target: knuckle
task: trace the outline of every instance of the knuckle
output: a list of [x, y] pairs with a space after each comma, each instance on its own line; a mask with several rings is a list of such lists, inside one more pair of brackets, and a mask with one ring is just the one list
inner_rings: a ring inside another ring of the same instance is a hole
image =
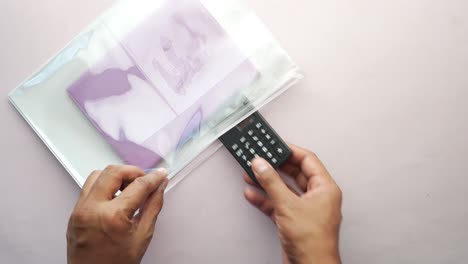
[[97, 175], [98, 175], [103, 171], [99, 170], [93, 170], [90, 175], [90, 176]]
[[338, 186], [336, 188], [339, 195], [342, 196], [343, 194], [343, 193], [342, 189]]
[[155, 230], [155, 229], [154, 225], [151, 225], [145, 229], [142, 236], [143, 241], [147, 242], [145, 244], [150, 242], [152, 240]]
[[343, 193], [341, 189], [336, 185], [332, 186], [334, 187], [328, 189], [327, 194], [327, 200], [328, 200], [330, 204], [334, 205], [341, 206], [343, 198]]
[[342, 197], [343, 193], [341, 189], [337, 184], [333, 182], [333, 184], [331, 186], [332, 193], [339, 197]]
[[150, 190], [152, 185], [150, 181], [145, 177], [137, 177], [134, 182], [141, 188], [145, 191], [146, 191]]
[[129, 165], [125, 165], [124, 168], [129, 171], [133, 172], [137, 172], [141, 174], [145, 174], [145, 173], [142, 169], [135, 166]]
[[275, 204], [274, 208], [277, 209], [278, 212], [284, 215], [290, 215], [292, 211], [293, 212], [299, 210], [295, 204], [293, 200], [289, 199], [284, 199], [279, 203]]
[[153, 233], [148, 233], [143, 237], [143, 240], [145, 243], [146, 244], [152, 243], [151, 242], [153, 238]]
[[109, 165], [104, 169], [107, 171], [114, 172], [119, 170], [120, 168], [120, 166], [116, 165]]
[[116, 209], [112, 210], [107, 210], [105, 214], [104, 215], [104, 219], [106, 223], [112, 223], [120, 221], [122, 215], [120, 210]]
[[263, 183], [261, 184], [270, 185], [273, 181], [273, 177], [271, 177], [270, 173], [266, 172], [262, 172], [264, 173], [260, 173], [256, 176], [259, 181]]
[[69, 227], [66, 234], [67, 244], [71, 245], [74, 248], [85, 248], [90, 245], [89, 241], [90, 242], [87, 235], [85, 234], [87, 233], [85, 228], [79, 228], [73, 227], [71, 228]]
[[[141, 259], [143, 257], [144, 253], [144, 252], [141, 251], [141, 246], [139, 247], [134, 247], [131, 249], [129, 249], [127, 254], [130, 260], [131, 259], [135, 260], [137, 259]], [[141, 245], [143, 244], [142, 242], [144, 241], [140, 241], [139, 245], [140, 244]]]
[[336, 188], [336, 192], [339, 199], [342, 200], [343, 198], [343, 192], [341, 188], [337, 186]]
[[73, 211], [71, 217], [70, 216], [71, 221], [77, 224], [77, 225], [81, 225], [86, 224], [90, 221], [91, 217], [91, 213], [87, 209], [83, 208], [78, 208]]
[[109, 210], [105, 213], [103, 218], [106, 229], [108, 229], [113, 232], [120, 232], [127, 231], [131, 226], [131, 222], [122, 210], [116, 209], [112, 210]]
[[147, 243], [151, 242], [153, 238], [153, 233], [151, 232], [152, 233], [148, 233], [144, 238], [144, 239], [146, 242]]
[[307, 157], [308, 156], [312, 159], [318, 159], [318, 155], [314, 152], [312, 151], [308, 151]]
[[343, 221], [343, 214], [341, 210], [340, 210], [337, 215], [337, 219], [339, 222]]

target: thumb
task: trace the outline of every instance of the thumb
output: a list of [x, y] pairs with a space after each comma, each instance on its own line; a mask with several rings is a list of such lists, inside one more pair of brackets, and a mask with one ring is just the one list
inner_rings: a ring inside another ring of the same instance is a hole
[[148, 231], [152, 232], [154, 228], [157, 218], [163, 206], [164, 200], [164, 192], [168, 184], [168, 180], [166, 177], [158, 187], [148, 198], [145, 203], [138, 216], [139, 224], [143, 229], [144, 231]]
[[267, 161], [262, 158], [255, 158], [252, 162], [253, 171], [259, 183], [274, 203], [279, 202], [286, 199], [290, 199], [293, 195], [293, 194], [286, 184], [281, 178], [277, 172]]

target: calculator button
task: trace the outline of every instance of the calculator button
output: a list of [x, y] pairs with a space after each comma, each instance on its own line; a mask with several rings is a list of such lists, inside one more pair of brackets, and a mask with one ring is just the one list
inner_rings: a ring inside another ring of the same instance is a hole
[[269, 150], [265, 147], [263, 147], [262, 149], [266, 154], [268, 151]]
[[263, 142], [259, 141], [257, 143], [259, 147], [263, 147]]
[[276, 158], [272, 158], [271, 160], [273, 164], [276, 164], [277, 163], [277, 159]]
[[273, 158], [273, 156], [271, 152], [268, 152], [267, 154], [268, 158], [271, 158], [269, 159]]
[[271, 136], [268, 134], [266, 134], [265, 137], [268, 141], [269, 140], [271, 139]]
[[247, 133], [249, 134], [247, 135], [253, 136], [254, 133], [253, 130], [249, 130]]
[[282, 148], [277, 148], [277, 153], [279, 154], [283, 154], [284, 152]]
[[235, 152], [237, 150], [239, 146], [237, 144], [233, 144], [235, 145], [232, 145], [232, 148]]
[[257, 136], [253, 136], [252, 138], [254, 141], [258, 141], [259, 140]]
[[250, 142], [246, 142], [245, 145], [245, 147], [247, 150], [250, 149]]
[[257, 158], [260, 156], [258, 154], [254, 154], [254, 157]]
[[249, 150], [251, 154], [255, 154], [256, 153], [254, 149], [253, 148], [249, 149]]
[[248, 167], [251, 167], [252, 163], [250, 161], [246, 161], [248, 162], [246, 163]]
[[241, 143], [245, 143], [246, 142], [246, 138], [244, 137], [243, 136], [240, 140]]
[[236, 153], [237, 156], [240, 157], [241, 157], [241, 156], [243, 153], [242, 149], [239, 149]]
[[266, 134], [266, 130], [264, 129], [262, 129], [260, 130], [262, 134]]
[[271, 140], [270, 143], [271, 145], [275, 145], [276, 143], [276, 141], [275, 140]]
[[256, 126], [257, 129], [259, 129], [263, 126], [262, 125], [261, 123], [257, 123]]
[[245, 161], [247, 161], [247, 159], [246, 155], [242, 155], [242, 159]]

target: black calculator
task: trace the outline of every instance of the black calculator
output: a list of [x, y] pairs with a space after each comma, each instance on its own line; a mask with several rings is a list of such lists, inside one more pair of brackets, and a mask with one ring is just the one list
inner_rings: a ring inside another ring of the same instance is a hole
[[268, 161], [275, 169], [280, 166], [291, 156], [292, 152], [287, 145], [278, 135], [261, 115], [259, 112], [256, 112], [250, 116], [219, 138], [224, 145], [236, 159], [252, 179], [257, 183], [258, 182], [251, 168], [252, 164], [251, 161], [256, 157], [261, 157]]

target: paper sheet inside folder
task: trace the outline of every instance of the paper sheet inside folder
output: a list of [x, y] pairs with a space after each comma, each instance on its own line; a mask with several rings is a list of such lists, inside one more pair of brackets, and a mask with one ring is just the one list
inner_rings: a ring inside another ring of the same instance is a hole
[[[164, 160], [199, 130], [211, 115], [215, 112], [232, 96], [250, 84], [257, 74], [257, 70], [199, 1], [166, 1], [165, 6], [144, 20], [121, 39], [115, 39], [116, 45], [86, 71], [68, 90], [69, 95], [80, 109], [108, 142], [125, 163], [147, 169], [156, 166], [160, 161]], [[110, 36], [116, 36], [121, 31], [110, 24], [105, 26]]]

